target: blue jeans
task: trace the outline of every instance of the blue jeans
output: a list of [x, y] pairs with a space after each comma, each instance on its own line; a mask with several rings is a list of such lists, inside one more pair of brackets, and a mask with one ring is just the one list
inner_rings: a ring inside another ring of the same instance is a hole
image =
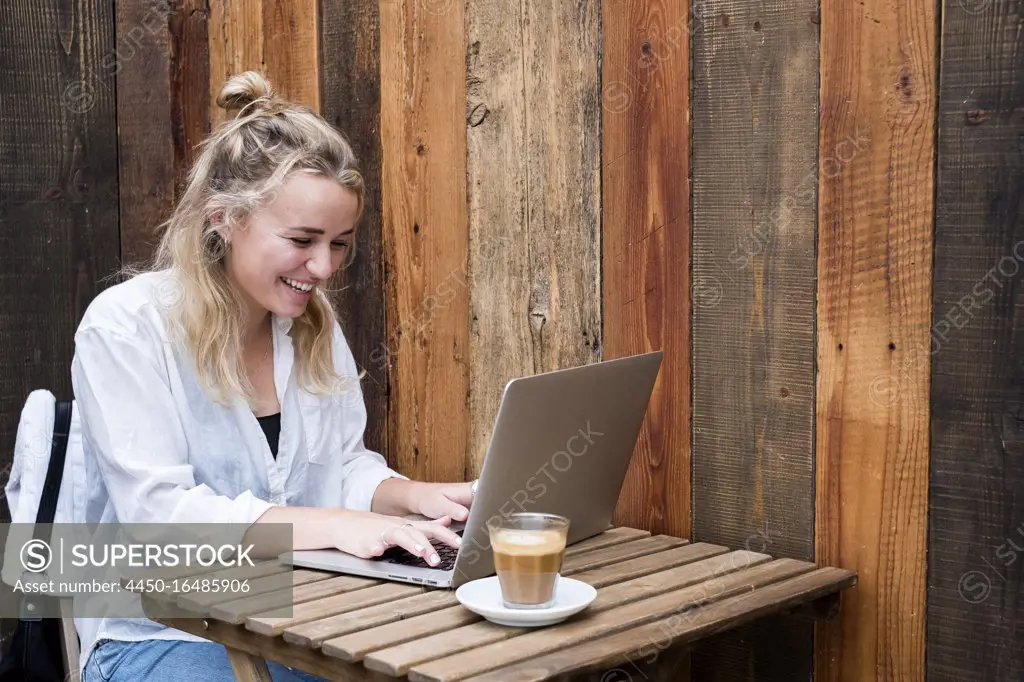
[[[196, 680], [207, 682], [234, 682], [236, 678], [223, 645], [212, 642], [192, 642], [177, 640], [145, 640], [134, 642], [101, 639], [94, 648], [82, 673], [82, 682], [178, 682]], [[269, 671], [274, 682], [327, 682], [322, 678], [290, 668], [279, 663], [267, 661]]]

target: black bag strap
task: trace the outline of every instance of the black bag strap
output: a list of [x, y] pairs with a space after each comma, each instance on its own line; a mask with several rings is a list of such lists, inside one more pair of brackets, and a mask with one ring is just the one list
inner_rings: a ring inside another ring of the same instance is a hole
[[36, 518], [37, 533], [41, 524], [50, 524], [54, 521], [65, 464], [67, 448], [72, 416], [72, 401], [57, 401], [55, 405], [55, 417], [50, 458]]

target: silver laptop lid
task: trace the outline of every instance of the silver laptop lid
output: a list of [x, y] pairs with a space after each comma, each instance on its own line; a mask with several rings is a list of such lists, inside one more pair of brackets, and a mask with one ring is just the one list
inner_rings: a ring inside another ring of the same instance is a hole
[[486, 523], [491, 517], [520, 511], [557, 513], [570, 519], [569, 544], [602, 532], [609, 527], [662, 360], [662, 352], [658, 351], [515, 379], [507, 382], [495, 422], [452, 580], [453, 587], [494, 573]]

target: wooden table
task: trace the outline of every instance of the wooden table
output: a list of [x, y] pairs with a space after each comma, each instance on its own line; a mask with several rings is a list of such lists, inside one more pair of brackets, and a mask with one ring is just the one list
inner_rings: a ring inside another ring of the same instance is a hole
[[[248, 576], [250, 593], [244, 598], [207, 594], [144, 594], [146, 608], [165, 607], [154, 620], [226, 645], [238, 680], [270, 680], [265, 661], [271, 660], [336, 681], [386, 680], [504, 682], [541, 680], [627, 665], [668, 647], [682, 646], [767, 615], [787, 612], [810, 617], [831, 617], [837, 612], [840, 591], [855, 584], [857, 575], [849, 571], [710, 544], [620, 527], [568, 547], [562, 573], [592, 585], [599, 591], [596, 600], [584, 611], [559, 624], [539, 629], [515, 628], [492, 624], [459, 605], [453, 592], [295, 568], [274, 561], [232, 571], [232, 576]], [[283, 605], [286, 598], [295, 602], [289, 618], [261, 616]], [[181, 611], [171, 616], [165, 609], [172, 604]]]

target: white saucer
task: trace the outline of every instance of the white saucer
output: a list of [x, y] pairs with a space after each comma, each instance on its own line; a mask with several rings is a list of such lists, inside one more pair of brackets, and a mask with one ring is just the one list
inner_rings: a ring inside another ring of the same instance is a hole
[[475, 580], [460, 586], [456, 591], [457, 600], [469, 610], [497, 624], [518, 627], [540, 627], [554, 624], [562, 621], [586, 608], [596, 598], [597, 590], [589, 584], [570, 578], [560, 577], [555, 588], [555, 601], [551, 607], [542, 609], [508, 609], [502, 603], [499, 580], [496, 575], [486, 578]]

